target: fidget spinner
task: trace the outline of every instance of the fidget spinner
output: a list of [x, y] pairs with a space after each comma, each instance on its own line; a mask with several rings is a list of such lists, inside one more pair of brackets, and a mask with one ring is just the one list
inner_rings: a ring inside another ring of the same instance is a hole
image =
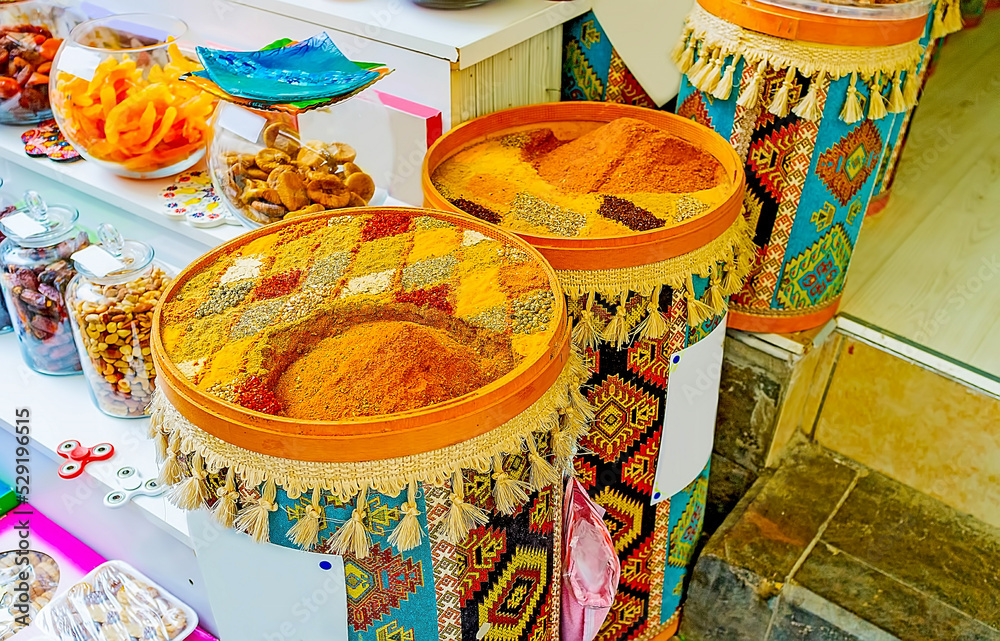
[[106, 460], [114, 454], [114, 447], [109, 443], [101, 443], [89, 448], [82, 446], [78, 440], [68, 440], [59, 444], [56, 451], [58, 455], [69, 460], [59, 468], [58, 473], [61, 478], [68, 479], [75, 478], [82, 474], [86, 465], [92, 462]]
[[104, 503], [106, 507], [115, 508], [122, 506], [137, 496], [158, 496], [164, 492], [165, 486], [159, 484], [156, 479], [150, 479], [143, 482], [142, 477], [134, 467], [122, 467], [116, 474], [121, 489], [112, 491], [105, 496]]

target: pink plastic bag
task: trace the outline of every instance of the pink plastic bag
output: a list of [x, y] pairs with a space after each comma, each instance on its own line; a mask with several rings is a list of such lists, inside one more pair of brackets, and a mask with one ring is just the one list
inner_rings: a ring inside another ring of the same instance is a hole
[[608, 529], [603, 520], [605, 510], [591, 500], [582, 484], [573, 477], [567, 483], [564, 506], [563, 558], [561, 641], [593, 641], [613, 604], [619, 583], [621, 566]]

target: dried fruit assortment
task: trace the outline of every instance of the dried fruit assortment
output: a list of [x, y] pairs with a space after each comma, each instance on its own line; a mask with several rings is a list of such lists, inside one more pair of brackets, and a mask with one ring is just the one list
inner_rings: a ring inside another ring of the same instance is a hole
[[554, 281], [537, 255], [476, 225], [418, 210], [372, 208], [361, 213], [316, 215], [280, 226], [217, 257], [190, 275], [163, 301], [160, 332], [166, 356], [195, 387], [252, 411], [311, 420], [342, 420], [414, 409], [456, 398], [494, 382], [543, 349], [556, 331]]
[[171, 641], [184, 638], [196, 626], [195, 614], [174, 598], [149, 584], [133, 568], [119, 561], [111, 561], [103, 564], [85, 576], [83, 580], [52, 601], [39, 618], [39, 624], [42, 629], [59, 641]]
[[649, 123], [630, 118], [620, 118], [609, 123], [552, 123], [549, 127], [508, 133], [477, 142], [445, 159], [431, 175], [435, 189], [454, 206], [472, 216], [515, 231], [540, 236], [586, 237], [614, 237], [658, 229], [679, 223], [724, 201], [730, 182], [718, 161], [711, 155]]
[[50, 602], [58, 587], [60, 576], [60, 572], [57, 562], [47, 554], [31, 551], [24, 553], [11, 551], [0, 554], [0, 641], [5, 641], [15, 635], [24, 627], [24, 611], [15, 608], [24, 592], [18, 588], [22, 580], [21, 573], [26, 573], [28, 577], [26, 581], [29, 584], [27, 622], [33, 621], [40, 610]]
[[24, 24], [0, 27], [0, 98], [4, 101], [4, 108], [0, 110], [0, 121], [17, 122], [36, 122], [46, 119], [49, 114], [49, 77], [54, 59], [62, 40], [53, 36], [47, 27]]
[[208, 123], [215, 105], [214, 97], [179, 79], [182, 74], [200, 69], [199, 65], [185, 57], [176, 44], [172, 43], [164, 49], [109, 55], [98, 65], [92, 78], [80, 77], [69, 71], [57, 68], [57, 79], [52, 98], [53, 112], [66, 138], [86, 157], [107, 163], [120, 173], [137, 177], [152, 176], [163, 172], [176, 173], [195, 163], [202, 154], [208, 137]]
[[284, 122], [272, 122], [263, 131], [262, 138], [265, 146], [255, 153], [228, 151], [213, 159], [213, 171], [228, 202], [239, 213], [257, 223], [266, 224], [287, 218], [343, 208], [365, 206], [373, 198], [376, 189], [374, 180], [355, 163], [357, 153], [349, 144], [312, 140], [302, 143], [297, 132]]
[[142, 417], [155, 387], [155, 372], [150, 354], [150, 337], [153, 309], [170, 279], [162, 269], [153, 265], [129, 282], [101, 285], [84, 278], [83, 273], [73, 282], [67, 292], [67, 302], [71, 310], [76, 339], [81, 352], [83, 371], [87, 377], [99, 408], [107, 414], [120, 417]]
[[19, 336], [22, 353], [30, 366], [43, 373], [66, 374], [80, 371], [80, 362], [73, 340], [68, 311], [64, 297], [67, 286], [76, 273], [70, 261], [70, 255], [89, 244], [87, 233], [80, 230], [76, 235], [53, 246], [36, 248], [18, 247], [11, 238], [5, 242], [0, 261], [2, 268], [0, 276], [8, 309], [14, 320], [15, 330]]

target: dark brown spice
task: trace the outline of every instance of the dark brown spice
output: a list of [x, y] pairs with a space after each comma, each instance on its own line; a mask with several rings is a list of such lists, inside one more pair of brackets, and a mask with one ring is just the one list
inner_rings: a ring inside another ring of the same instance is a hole
[[666, 224], [648, 211], [637, 206], [628, 200], [612, 196], [604, 196], [603, 201], [597, 212], [602, 216], [620, 223], [635, 231], [646, 231], [662, 227]]
[[466, 213], [486, 222], [498, 225], [501, 221], [501, 216], [495, 212], [487, 208], [476, 203], [463, 198], [458, 198], [449, 201], [454, 205]]

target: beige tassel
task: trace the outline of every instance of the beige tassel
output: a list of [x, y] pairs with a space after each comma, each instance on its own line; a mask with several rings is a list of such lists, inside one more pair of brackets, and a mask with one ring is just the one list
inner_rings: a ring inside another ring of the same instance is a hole
[[946, 0], [941, 0], [947, 3], [943, 26], [946, 35], [963, 30], [963, 24], [961, 14], [960, 4], [958, 1]]
[[851, 79], [844, 105], [840, 115], [840, 119], [847, 124], [852, 124], [859, 121], [864, 117], [860, 102], [858, 91], [856, 87], [857, 73], [852, 73]]
[[727, 304], [726, 298], [723, 294], [718, 275], [719, 267], [715, 264], [710, 276], [710, 283], [707, 294], [708, 304], [713, 309], [713, 316], [725, 312]]
[[915, 107], [919, 99], [920, 81], [918, 71], [914, 68], [906, 72], [905, 87], [903, 91], [903, 100], [906, 108], [911, 108]]
[[151, 430], [153, 434], [154, 445], [156, 450], [156, 459], [158, 463], [163, 463], [166, 459], [168, 455], [169, 445], [168, 433], [162, 429], [158, 428]]
[[689, 274], [686, 288], [687, 300], [688, 322], [690, 326], [694, 326], [699, 325], [713, 316], [712, 309], [696, 297], [693, 282], [693, 278]]
[[276, 487], [273, 480], [268, 479], [264, 484], [264, 488], [260, 498], [237, 514], [234, 524], [235, 528], [248, 533], [257, 543], [265, 543], [269, 541], [269, 519], [270, 513], [275, 511], [279, 508], [275, 502], [276, 494]]
[[576, 412], [582, 419], [584, 423], [588, 424], [594, 420], [595, 415], [595, 411], [592, 405], [585, 395], [579, 389], [573, 388], [570, 392], [570, 408]]
[[541, 455], [538, 450], [533, 436], [529, 435], [526, 439], [526, 444], [528, 449], [529, 469], [529, 480], [531, 485], [535, 490], [539, 491], [550, 485], [559, 481], [560, 476], [556, 468], [543, 457]]
[[763, 85], [764, 77], [767, 71], [767, 62], [762, 60], [753, 73], [747, 85], [738, 96], [736, 104], [747, 109], [753, 109], [757, 105]]
[[575, 344], [584, 349], [596, 349], [600, 341], [600, 337], [602, 332], [597, 318], [595, 314], [592, 310], [592, 305], [596, 296], [593, 292], [587, 295], [587, 301], [585, 309], [580, 314], [580, 320], [573, 329], [572, 338]]
[[550, 430], [550, 440], [557, 469], [564, 468], [566, 461], [572, 458], [575, 452], [573, 436], [567, 430], [563, 430], [560, 425], [555, 425]]
[[497, 455], [494, 465], [493, 480], [494, 480], [493, 493], [494, 502], [498, 511], [506, 515], [513, 515], [528, 499], [532, 488], [529, 484], [509, 476], [504, 468], [505, 455]]
[[884, 97], [881, 92], [880, 81], [880, 74], [877, 74], [872, 80], [870, 86], [870, 92], [868, 116], [869, 120], [879, 120], [885, 117], [887, 113]]
[[179, 482], [184, 478], [183, 471], [179, 461], [180, 453], [180, 437], [176, 436], [170, 443], [170, 452], [163, 463], [158, 476], [158, 483], [162, 486], [171, 486]]
[[349, 520], [339, 529], [331, 540], [332, 547], [337, 553], [342, 555], [349, 552], [359, 559], [364, 559], [368, 557], [371, 544], [368, 532], [364, 522], [367, 512], [367, 488], [362, 487], [356, 499], [356, 504]]
[[212, 515], [221, 526], [232, 529], [237, 511], [237, 502], [239, 497], [239, 493], [236, 487], [234, 466], [230, 465], [226, 475], [225, 484], [216, 490], [217, 500], [211, 511]]
[[791, 67], [787, 70], [783, 83], [774, 96], [767, 110], [776, 116], [783, 117], [787, 116], [789, 112], [789, 97], [795, 78], [795, 69]]
[[196, 452], [191, 454], [191, 475], [171, 487], [168, 494], [168, 498], [172, 504], [183, 510], [193, 510], [202, 506], [207, 498], [207, 491], [205, 485], [206, 473], [201, 455]]
[[686, 74], [691, 70], [694, 65], [695, 45], [694, 39], [692, 38], [683, 52], [678, 63], [678, 67], [682, 74]]
[[935, 8], [934, 18], [931, 33], [931, 38], [935, 40], [944, 37], [949, 33], [946, 29], [944, 23], [944, 16], [948, 2], [948, 0], [939, 0]]
[[489, 521], [486, 513], [480, 508], [464, 500], [464, 479], [460, 470], [454, 473], [452, 483], [451, 506], [446, 517], [446, 534], [448, 539], [452, 544], [457, 545], [464, 541], [471, 530], [477, 525], [484, 525]]
[[[671, 60], [673, 61], [680, 67], [687, 51], [692, 48], [692, 30], [688, 28], [684, 32], [682, 36], [676, 44], [671, 53]], [[684, 73], [683, 68], [681, 73]]]
[[825, 79], [823, 72], [817, 72], [810, 81], [809, 89], [807, 93], [803, 98], [792, 110], [794, 114], [806, 120], [813, 122], [818, 122], [822, 117], [822, 111], [819, 104], [819, 90]]
[[641, 322], [637, 329], [642, 340], [656, 340], [662, 338], [666, 333], [668, 329], [668, 323], [665, 315], [660, 311], [658, 303], [662, 290], [662, 285], [656, 287], [647, 307], [647, 315]]
[[714, 98], [725, 101], [731, 97], [734, 81], [734, 76], [735, 70], [740, 59], [740, 54], [736, 53], [733, 57], [712, 93]]
[[738, 272], [738, 269], [735, 257], [733, 262], [727, 265], [722, 280], [722, 290], [725, 295], [730, 296], [738, 292], [742, 287], [743, 279]]
[[725, 58], [724, 54], [720, 51], [716, 55], [708, 71], [704, 76], [702, 80], [701, 89], [705, 94], [713, 94], [717, 87], [722, 77], [722, 68]]
[[619, 295], [619, 303], [615, 314], [604, 330], [603, 335], [604, 340], [614, 345], [619, 349], [628, 341], [629, 335], [627, 320], [626, 301], [627, 303], [628, 292], [624, 292]]
[[712, 57], [711, 52], [708, 52], [706, 46], [702, 45], [699, 51], [699, 58], [691, 68], [688, 76], [689, 80], [696, 88], [700, 88], [705, 76], [710, 70], [712, 62]]
[[902, 113], [906, 111], [907, 107], [902, 88], [903, 81], [902, 78], [902, 71], [897, 71], [893, 82], [887, 106], [888, 111], [892, 113]]
[[417, 481], [411, 481], [408, 486], [408, 500], [401, 507], [403, 517], [398, 525], [388, 537], [388, 542], [402, 552], [418, 547], [422, 540], [422, 527], [418, 518], [420, 514], [416, 501], [416, 493]]
[[322, 528], [325, 515], [320, 505], [321, 491], [320, 487], [314, 487], [310, 503], [305, 509], [305, 513], [288, 531], [288, 537], [291, 542], [305, 550], [309, 549], [319, 542], [319, 533]]

